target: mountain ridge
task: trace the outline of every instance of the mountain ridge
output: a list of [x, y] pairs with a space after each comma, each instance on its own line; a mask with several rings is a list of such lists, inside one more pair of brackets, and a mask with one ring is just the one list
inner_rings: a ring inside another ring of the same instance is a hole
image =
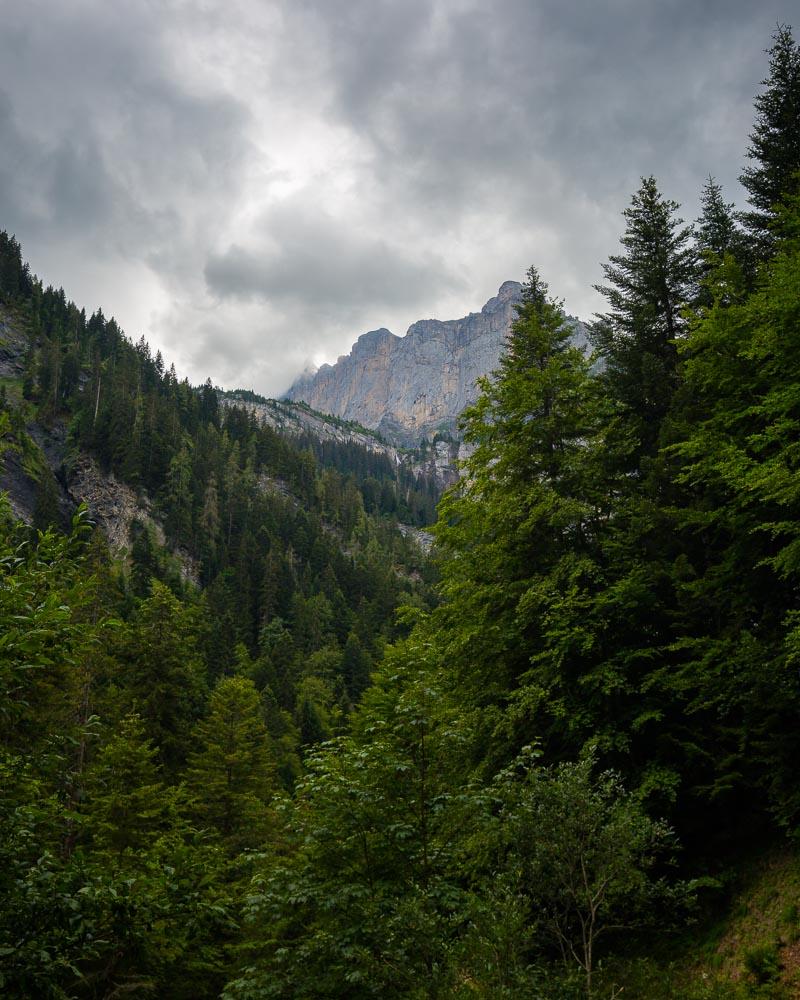
[[[477, 398], [476, 380], [492, 371], [498, 362], [521, 296], [522, 286], [518, 281], [505, 281], [480, 310], [454, 320], [424, 319], [412, 324], [403, 338], [382, 327], [360, 335], [347, 355], [340, 356], [336, 362], [299, 376], [285, 395], [289, 401], [305, 402], [316, 410], [356, 422], [379, 433], [393, 444], [406, 447], [418, 445], [422, 439], [440, 433], [455, 434], [460, 413]], [[567, 317], [575, 329], [575, 343], [586, 343], [586, 328], [578, 319]]]

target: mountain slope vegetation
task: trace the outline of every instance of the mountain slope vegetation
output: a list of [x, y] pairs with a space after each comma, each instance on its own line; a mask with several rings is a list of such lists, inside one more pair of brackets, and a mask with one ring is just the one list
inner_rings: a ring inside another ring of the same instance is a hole
[[[0, 292], [9, 318], [28, 337], [24, 363], [3, 394], [0, 447], [40, 484], [33, 527], [2, 512], [0, 612], [0, 984], [10, 997], [457, 998], [708, 1000], [797, 997], [799, 764], [800, 751], [798, 442], [800, 438], [800, 119], [800, 51], [787, 27], [776, 30], [745, 175], [751, 210], [737, 214], [709, 178], [697, 227], [686, 226], [653, 177], [644, 177], [624, 212], [620, 247], [604, 269], [608, 311], [593, 324], [593, 358], [570, 345], [567, 318], [535, 266], [530, 269], [505, 353], [461, 421], [472, 454], [438, 508], [435, 599], [423, 586], [430, 569], [381, 504], [369, 509], [359, 477], [220, 402], [211, 383], [194, 390], [99, 314], [87, 319], [63, 296], [29, 276], [16, 241], [3, 236]], [[129, 553], [113, 555], [80, 508], [64, 531], [40, 427], [65, 425], [67, 443], [151, 498], [165, 542], [146, 523], [134, 528]], [[198, 562], [196, 585], [177, 570], [181, 551]]]

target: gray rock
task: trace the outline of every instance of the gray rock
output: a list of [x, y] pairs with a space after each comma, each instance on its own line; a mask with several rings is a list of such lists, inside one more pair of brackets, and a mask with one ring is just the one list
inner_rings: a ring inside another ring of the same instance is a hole
[[[316, 410], [356, 422], [379, 433], [388, 440], [402, 446], [413, 446], [439, 432], [454, 433], [460, 413], [477, 398], [476, 380], [496, 367], [519, 301], [522, 285], [507, 280], [479, 312], [454, 321], [422, 320], [413, 324], [402, 339], [384, 328], [361, 335], [348, 355], [340, 357], [334, 365], [323, 365], [315, 372], [304, 372], [287, 393], [289, 400], [304, 401]], [[575, 320], [576, 342], [585, 341], [585, 327]]]

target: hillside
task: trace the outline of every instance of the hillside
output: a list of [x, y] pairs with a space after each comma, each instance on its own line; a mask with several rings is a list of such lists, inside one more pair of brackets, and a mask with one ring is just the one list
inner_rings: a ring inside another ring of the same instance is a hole
[[[422, 469], [401, 465], [396, 454], [368, 436], [332, 434], [330, 423], [307, 416], [288, 425], [258, 420], [242, 402], [220, 401], [209, 385], [193, 388], [151, 354], [144, 340], [135, 345], [101, 311], [88, 318], [59, 290], [44, 288], [26, 272], [18, 245], [3, 235], [4, 267], [18, 275], [17, 286], [0, 301], [0, 484], [12, 515], [28, 526], [66, 528], [82, 505], [112, 558], [114, 581], [107, 599], [122, 601], [127, 613], [150, 594], [152, 579], [169, 587], [178, 601], [203, 602], [214, 634], [200, 643], [215, 678], [231, 670], [238, 656], [266, 656], [263, 635], [268, 625], [280, 638], [281, 679], [273, 681], [273, 693], [285, 717], [280, 767], [286, 777], [294, 773], [305, 717], [314, 717], [318, 739], [329, 733], [356, 703], [385, 642], [395, 634], [394, 610], [399, 604], [424, 600], [426, 532], [441, 486]], [[309, 687], [307, 659], [320, 653], [325, 675]]]
[[[701, 216], [689, 226], [653, 176], [643, 176], [621, 215], [619, 246], [602, 266], [605, 311], [595, 319], [589, 356], [539, 268], [531, 265], [498, 359], [459, 418], [459, 443], [440, 433], [408, 454], [351, 419], [186, 380], [99, 310], [91, 316], [30, 273], [17, 240], [0, 231], [0, 458], [14, 507], [0, 495], [0, 992], [12, 1000], [621, 1000], [797, 1000], [800, 990], [800, 669], [800, 49], [787, 26], [777, 25], [742, 179], [750, 211], [735, 211], [712, 176], [701, 187]], [[438, 471], [463, 444], [459, 480], [439, 497]], [[429, 527], [433, 558], [414, 539]]]

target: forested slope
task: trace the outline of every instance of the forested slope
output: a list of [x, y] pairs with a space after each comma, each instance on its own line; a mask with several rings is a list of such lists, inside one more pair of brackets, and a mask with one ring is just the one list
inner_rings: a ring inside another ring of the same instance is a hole
[[[15, 521], [3, 506], [1, 667], [5, 855], [0, 976], [14, 996], [72, 995], [73, 987], [93, 997], [118, 988], [177, 996], [217, 995], [224, 979], [223, 951], [241, 901], [232, 895], [238, 852], [261, 843], [270, 824], [270, 800], [277, 789], [293, 787], [310, 746], [343, 730], [387, 641], [397, 637], [396, 607], [425, 602], [424, 555], [398, 528], [397, 515], [410, 517], [416, 483], [359, 446], [332, 446], [277, 433], [237, 405], [223, 407], [210, 383], [193, 389], [141, 341], [134, 345], [100, 310], [89, 318], [59, 291], [31, 277], [16, 239], [0, 234], [2, 385], [0, 389], [0, 436], [5, 482], [16, 508], [32, 525]], [[74, 502], [87, 494], [110, 535], [95, 531]], [[197, 938], [206, 903], [210, 922]]]
[[[592, 359], [570, 345], [567, 318], [536, 268], [531, 267], [506, 352], [462, 422], [473, 453], [438, 509], [438, 604], [429, 605], [415, 587], [420, 571], [389, 520], [365, 513], [357, 484], [234, 409], [221, 413], [212, 387], [194, 391], [96, 317], [61, 327], [72, 306], [28, 277], [15, 243], [3, 244], [2, 294], [34, 344], [14, 400], [2, 411], [3, 446], [35, 463], [27, 405], [44, 421], [68, 420], [70, 441], [154, 496], [168, 545], [160, 548], [145, 528], [135, 539], [128, 568], [115, 562], [79, 516], [68, 535], [3, 520], [0, 656], [2, 731], [0, 930], [3, 988], [10, 997], [291, 997], [728, 998], [797, 996], [800, 698], [798, 596], [800, 561], [800, 52], [788, 27], [776, 30], [743, 177], [750, 209], [738, 214], [709, 177], [696, 226], [687, 226], [653, 177], [645, 177], [624, 212], [620, 247], [604, 267], [607, 310], [594, 325]], [[199, 559], [202, 589], [183, 583], [169, 560], [175, 545]], [[36, 517], [42, 526], [55, 515], [44, 494]]]

